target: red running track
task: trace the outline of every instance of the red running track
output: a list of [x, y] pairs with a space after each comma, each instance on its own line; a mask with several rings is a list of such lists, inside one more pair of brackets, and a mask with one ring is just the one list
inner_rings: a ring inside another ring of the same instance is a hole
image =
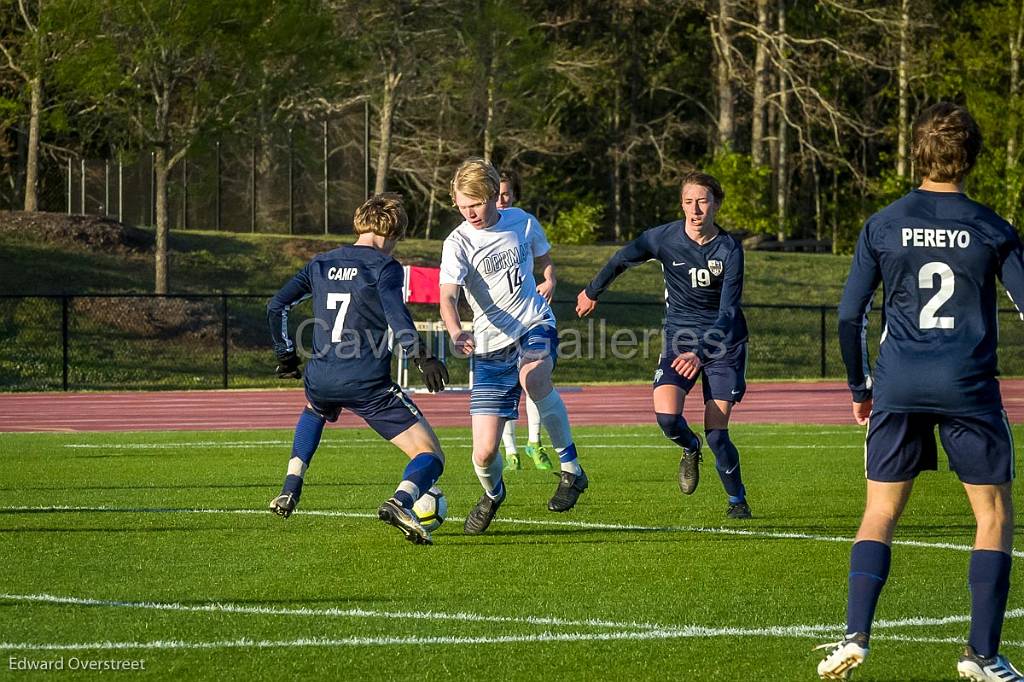
[[[179, 430], [292, 429], [305, 402], [301, 389], [282, 390], [253, 390], [108, 393], [28, 393], [0, 394], [0, 432], [46, 432]], [[785, 423], [852, 424], [850, 397], [844, 383], [754, 383], [732, 416], [735, 423]], [[650, 385], [589, 386], [579, 389], [564, 389], [562, 394], [574, 425], [649, 424], [653, 422]], [[468, 405], [469, 395], [465, 392], [447, 392], [436, 395], [417, 393], [413, 398], [434, 426], [469, 426]], [[1005, 408], [1012, 423], [1024, 421], [1024, 379], [1001, 381]], [[686, 418], [699, 422], [702, 414], [698, 399], [687, 403]], [[349, 413], [341, 418], [342, 427], [363, 427], [365, 422]]]

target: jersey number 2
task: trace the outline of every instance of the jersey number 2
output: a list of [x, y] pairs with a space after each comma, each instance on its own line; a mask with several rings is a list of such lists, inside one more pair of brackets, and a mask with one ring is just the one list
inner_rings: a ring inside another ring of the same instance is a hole
[[341, 342], [344, 322], [351, 299], [351, 293], [327, 293], [327, 308], [333, 310], [337, 309], [339, 311], [336, 317], [332, 330], [331, 337], [331, 341], [335, 343]]
[[941, 306], [951, 298], [954, 292], [955, 282], [954, 273], [946, 263], [934, 261], [924, 264], [919, 272], [918, 283], [921, 289], [933, 289], [935, 275], [940, 277], [939, 289], [921, 309], [919, 317], [919, 329], [954, 329], [954, 316], [937, 316], [936, 313]]

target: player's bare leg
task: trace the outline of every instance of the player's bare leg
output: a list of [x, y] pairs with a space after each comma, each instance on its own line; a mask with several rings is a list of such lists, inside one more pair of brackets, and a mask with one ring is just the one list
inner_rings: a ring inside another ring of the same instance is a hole
[[412, 510], [415, 501], [438, 480], [443, 470], [444, 458], [438, 439], [427, 421], [421, 416], [417, 422], [391, 439], [390, 442], [403, 451], [410, 459], [393, 497], [383, 503], [378, 510], [379, 519], [399, 529], [414, 544], [432, 544], [432, 540], [428, 531], [422, 527]]
[[851, 552], [846, 635], [840, 642], [824, 646], [830, 649], [826, 658], [819, 663], [817, 671], [822, 679], [847, 679], [852, 671], [864, 662], [868, 652], [871, 624], [879, 596], [888, 576], [891, 555], [890, 548], [893, 532], [911, 494], [914, 481], [886, 482], [868, 480], [865, 511]]
[[976, 535], [969, 568], [969, 583], [972, 600], [971, 623], [967, 647], [957, 666], [959, 677], [975, 680], [1019, 680], [1024, 678], [1007, 659], [998, 653], [1009, 588], [1014, 519], [1011, 482], [1000, 485], [981, 485], [963, 484], [977, 523]]
[[578, 461], [578, 456], [565, 406], [551, 379], [554, 363], [550, 356], [524, 361], [520, 368], [520, 383], [536, 404], [546, 429], [560, 461], [560, 475], [558, 487], [547, 505], [550, 511], [563, 512], [572, 509], [581, 494], [587, 489], [589, 481]]
[[716, 468], [728, 498], [727, 517], [734, 519], [751, 519], [752, 513], [746, 499], [746, 490], [742, 482], [739, 452], [729, 436], [729, 423], [734, 402], [714, 399], [705, 402], [704, 423], [706, 443], [715, 456]]
[[671, 384], [663, 384], [655, 387], [653, 394], [653, 402], [656, 419], [665, 436], [683, 450], [679, 465], [678, 482], [681, 492], [686, 495], [694, 494], [699, 482], [699, 464], [702, 458], [701, 451], [701, 439], [688, 426], [683, 416], [683, 412], [686, 393], [678, 386]]
[[475, 414], [471, 415], [472, 427], [473, 449], [472, 456], [474, 469], [485, 493], [466, 517], [463, 531], [467, 534], [481, 534], [487, 529], [506, 496], [506, 491], [502, 476], [503, 464], [499, 449], [500, 440], [506, 418], [489, 414]]

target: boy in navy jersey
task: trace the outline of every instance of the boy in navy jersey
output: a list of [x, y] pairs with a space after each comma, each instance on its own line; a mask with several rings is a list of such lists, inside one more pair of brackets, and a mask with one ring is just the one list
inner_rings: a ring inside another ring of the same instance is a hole
[[431, 538], [411, 510], [415, 501], [434, 484], [442, 473], [444, 457], [434, 430], [390, 375], [392, 353], [388, 336], [388, 327], [422, 373], [430, 391], [441, 391], [449, 378], [444, 364], [430, 356], [403, 301], [403, 269], [391, 254], [407, 227], [407, 217], [398, 194], [381, 194], [370, 198], [354, 214], [357, 242], [316, 256], [268, 303], [268, 315], [279, 377], [301, 378], [294, 344], [288, 333], [288, 311], [297, 303], [312, 296], [314, 323], [311, 356], [306, 366], [304, 384], [308, 403], [299, 418], [283, 490], [270, 504], [271, 511], [287, 519], [299, 502], [305, 472], [320, 441], [325, 422], [336, 422], [344, 408], [362, 417], [372, 429], [406, 453], [410, 460], [394, 496], [379, 507], [378, 518], [402, 531], [415, 544], [431, 544]]
[[746, 322], [740, 306], [745, 261], [740, 243], [714, 223], [714, 216], [724, 200], [724, 192], [716, 178], [696, 171], [688, 173], [680, 183], [680, 199], [685, 218], [650, 229], [618, 251], [577, 298], [577, 313], [581, 318], [594, 312], [599, 296], [627, 269], [653, 259], [662, 263], [665, 278], [666, 304], [663, 351], [654, 378], [653, 400], [656, 419], [668, 439], [682, 448], [678, 481], [683, 494], [692, 494], [698, 485], [701, 440], [689, 427], [682, 415], [685, 398], [700, 376], [705, 407], [704, 422], [706, 440], [716, 459], [716, 467], [728, 497], [727, 517], [739, 520], [752, 517], [741, 476], [738, 450], [729, 437], [728, 426], [733, 406], [741, 400], [746, 390], [745, 373], [748, 336]]
[[[889, 571], [892, 535], [919, 471], [937, 468], [936, 426], [951, 467], [963, 484], [978, 525], [968, 575], [972, 603], [969, 639], [956, 668], [961, 678], [1007, 682], [1024, 678], [998, 651], [1009, 586], [1014, 521], [1011, 488], [1014, 475], [1014, 449], [997, 382], [997, 277], [1015, 302], [1024, 300], [1024, 257], [1021, 242], [1011, 225], [963, 193], [963, 182], [981, 150], [981, 134], [967, 109], [944, 101], [924, 110], [914, 125], [913, 154], [923, 180], [921, 186], [869, 218], [860, 235], [839, 310], [840, 345], [853, 398], [853, 415], [858, 424], [867, 425], [866, 456], [867, 494], [865, 512], [851, 552], [846, 635], [817, 666], [821, 678], [844, 679], [866, 658], [875, 607]], [[869, 372], [865, 342], [866, 315], [878, 285], [882, 284], [884, 330], [873, 374]], [[916, 677], [909, 670], [899, 678]]]

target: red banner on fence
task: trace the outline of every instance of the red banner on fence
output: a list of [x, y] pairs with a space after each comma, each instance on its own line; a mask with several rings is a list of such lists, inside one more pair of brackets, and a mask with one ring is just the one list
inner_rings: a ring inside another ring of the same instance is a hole
[[439, 303], [439, 284], [440, 268], [413, 266], [404, 266], [405, 276], [404, 294], [406, 303], [426, 303], [435, 304]]

